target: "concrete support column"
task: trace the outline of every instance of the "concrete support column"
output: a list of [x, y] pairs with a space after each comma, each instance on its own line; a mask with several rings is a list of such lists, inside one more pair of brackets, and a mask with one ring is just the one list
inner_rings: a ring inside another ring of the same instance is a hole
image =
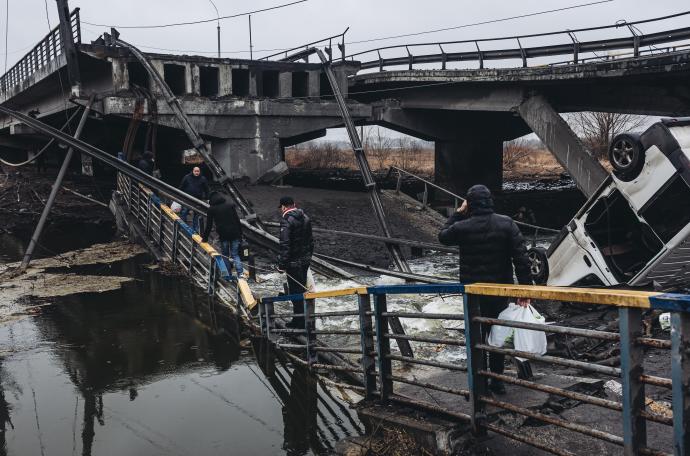
[[320, 97], [320, 77], [321, 71], [308, 71], [308, 96], [316, 98]]
[[259, 89], [262, 83], [261, 76], [261, 72], [257, 70], [250, 70], [249, 77], [249, 97], [255, 97], [259, 96]]
[[219, 65], [219, 96], [224, 96], [232, 94], [232, 69], [230, 65]]
[[191, 81], [192, 91], [190, 92], [194, 95], [199, 96], [201, 92], [200, 77], [200, 70], [198, 65], [190, 65]]
[[272, 136], [267, 137], [228, 139], [216, 140], [212, 141], [212, 153], [226, 172], [233, 178], [249, 177], [253, 183], [283, 159], [283, 151], [279, 138]]
[[121, 91], [127, 90], [129, 87], [129, 74], [125, 60], [120, 58], [111, 58], [112, 77], [112, 81], [113, 87], [116, 92]]
[[526, 99], [518, 106], [517, 111], [526, 123], [549, 149], [559, 162], [573, 178], [577, 186], [588, 198], [593, 195], [602, 182], [606, 179], [608, 173], [589, 152], [577, 136], [559, 114], [555, 111], [546, 98], [540, 95], [532, 95]]
[[435, 183], [463, 197], [468, 188], [476, 184], [484, 184], [492, 190], [500, 190], [502, 185], [502, 174], [503, 140], [491, 134], [471, 135], [461, 140], [436, 140], [435, 145]]
[[[150, 75], [148, 78], [149, 83], [149, 87], [151, 88], [153, 94], [158, 96], [162, 96], [162, 93], [161, 89], [155, 81]], [[151, 60], [151, 64], [160, 75], [164, 78], [164, 65], [163, 61], [157, 60]]]
[[279, 72], [279, 98], [288, 98], [292, 97], [292, 72]]

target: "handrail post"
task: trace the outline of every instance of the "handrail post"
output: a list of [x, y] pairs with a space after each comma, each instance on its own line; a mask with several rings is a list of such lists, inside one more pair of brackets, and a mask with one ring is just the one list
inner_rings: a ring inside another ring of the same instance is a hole
[[270, 302], [265, 304], [265, 336], [270, 342], [271, 338], [271, 329], [273, 328], [274, 322], [271, 321], [271, 317], [274, 313], [274, 302]]
[[313, 316], [315, 305], [315, 299], [304, 299], [303, 302], [304, 326], [306, 333], [306, 360], [309, 366], [317, 362], [317, 354], [314, 349], [316, 344], [315, 324], [315, 320]]
[[483, 53], [479, 47], [478, 42], [476, 41], [474, 42], [477, 49], [478, 55], [479, 65], [479, 69], [483, 69], [484, 67]]
[[423, 205], [423, 209], [426, 209], [428, 204], [428, 186], [425, 182], [424, 186], [423, 201], [422, 200]]
[[683, 312], [672, 312], [671, 317], [671, 339], [672, 343], [671, 356], [672, 401], [674, 436], [674, 456], [690, 454], [690, 333], [690, 314]]
[[209, 268], [208, 279], [207, 277], [208, 283], [207, 291], [209, 295], [213, 296], [215, 292], [215, 276], [216, 270], [215, 266], [216, 266], [215, 258], [212, 256], [210, 256]]
[[399, 170], [398, 172], [398, 175], [396, 183], [396, 194], [400, 194], [402, 182], [402, 174]]
[[171, 257], [173, 263], [176, 263], [178, 258], [178, 252], [179, 230], [179, 221], [175, 220], [173, 223], [172, 244], [172, 250]]
[[196, 244], [192, 238], [190, 236], [190, 256], [188, 270], [190, 275], [192, 274], [193, 270], [193, 264]]
[[388, 317], [381, 315], [387, 311], [387, 296], [384, 294], [374, 294], [374, 310], [376, 337], [376, 348], [379, 377], [380, 378], [379, 385], [380, 398], [382, 402], [386, 402], [393, 391], [393, 383], [390, 377], [392, 373], [392, 364], [389, 357], [390, 353], [390, 339], [387, 337], [388, 333]]
[[259, 326], [261, 333], [262, 336], [266, 336], [265, 328], [264, 326], [266, 319], [265, 317], [266, 307], [265, 303], [260, 299], [258, 303], [258, 308]]
[[371, 300], [369, 294], [360, 294], [358, 297], [359, 319], [360, 325], [360, 343], [362, 352], [361, 363], [363, 374], [366, 399], [373, 399], [376, 388], [376, 371], [375, 360], [371, 354], [374, 350], [373, 331], [371, 315]]
[[471, 420], [472, 430], [475, 436], [483, 436], [487, 433], [486, 429], [482, 424], [485, 417], [484, 411], [485, 407], [480, 397], [486, 395], [488, 388], [488, 379], [478, 374], [480, 370], [486, 370], [487, 361], [486, 354], [481, 350], [474, 347], [482, 342], [482, 331], [481, 324], [473, 321], [473, 316], [480, 316], [480, 296], [463, 293], [463, 303], [464, 313], [468, 387], [470, 395], [469, 398], [471, 410]]
[[619, 315], [621, 357], [621, 376], [623, 391], [623, 411], [622, 415], [623, 423], [624, 452], [625, 456], [639, 455], [641, 448], [646, 446], [646, 421], [641, 415], [645, 407], [645, 391], [644, 384], [638, 379], [643, 372], [642, 364], [644, 355], [643, 347], [636, 343], [637, 338], [642, 336], [642, 310], [637, 308], [620, 308]]

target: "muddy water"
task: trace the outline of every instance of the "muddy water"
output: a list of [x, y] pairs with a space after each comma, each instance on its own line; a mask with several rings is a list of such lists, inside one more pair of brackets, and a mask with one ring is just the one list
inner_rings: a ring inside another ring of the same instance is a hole
[[325, 454], [340, 438], [357, 433], [360, 425], [350, 409], [306, 373], [294, 370], [275, 354], [241, 337], [241, 331], [234, 316], [191, 286], [185, 278], [165, 276], [145, 269], [140, 259], [92, 269], [87, 273], [133, 276], [137, 279], [118, 290], [99, 294], [81, 294], [51, 300], [33, 316], [0, 327], [0, 454], [21, 455], [108, 455]]

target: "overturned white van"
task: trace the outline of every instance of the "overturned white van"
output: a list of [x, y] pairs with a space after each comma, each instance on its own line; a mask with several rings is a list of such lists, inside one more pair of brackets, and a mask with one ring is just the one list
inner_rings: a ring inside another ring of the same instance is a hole
[[614, 169], [612, 173], [563, 230], [547, 251], [537, 248], [530, 249], [529, 254], [532, 261], [532, 275], [537, 283], [559, 286], [631, 286], [667, 291], [690, 287], [690, 118], [663, 120], [654, 124], [642, 134], [622, 134], [614, 138], [609, 153], [609, 158]]

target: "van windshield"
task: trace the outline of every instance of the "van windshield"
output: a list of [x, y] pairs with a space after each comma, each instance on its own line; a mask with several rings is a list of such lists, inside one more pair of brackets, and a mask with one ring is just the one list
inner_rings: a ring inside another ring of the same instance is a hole
[[610, 270], [619, 282], [626, 282], [636, 275], [662, 248], [663, 244], [647, 224], [643, 222], [637, 217], [628, 203], [618, 190], [614, 190], [611, 194], [598, 200], [586, 215], [585, 230], [601, 252]]

